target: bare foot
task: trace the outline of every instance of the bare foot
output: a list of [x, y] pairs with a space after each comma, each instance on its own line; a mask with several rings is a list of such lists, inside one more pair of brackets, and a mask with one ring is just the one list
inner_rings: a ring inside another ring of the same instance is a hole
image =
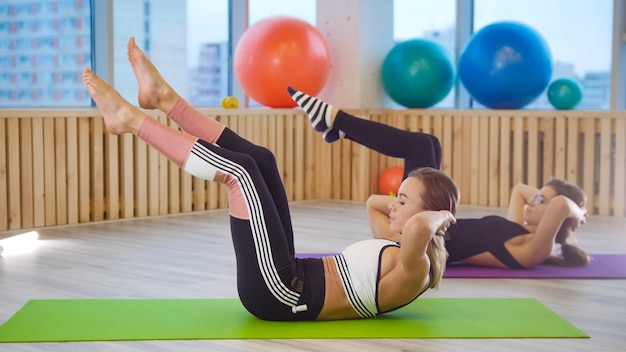
[[129, 103], [115, 90], [103, 80], [98, 77], [88, 66], [83, 73], [83, 81], [89, 93], [102, 113], [104, 118], [105, 125], [109, 133], [116, 135], [127, 133], [131, 133], [136, 134], [145, 118], [145, 114]]
[[143, 51], [136, 45], [134, 37], [131, 37], [127, 44], [127, 52], [128, 58], [137, 80], [139, 89], [138, 94], [138, 101], [140, 106], [145, 109], [158, 109], [165, 112], [169, 111], [180, 96], [175, 91], [165, 80]]

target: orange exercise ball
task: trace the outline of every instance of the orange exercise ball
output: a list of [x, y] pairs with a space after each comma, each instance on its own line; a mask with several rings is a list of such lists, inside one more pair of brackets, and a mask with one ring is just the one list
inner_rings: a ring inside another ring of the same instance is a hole
[[299, 19], [285, 16], [275, 16], [257, 22], [245, 31], [237, 45], [234, 56], [234, 70], [239, 83], [246, 94], [261, 105], [274, 108], [288, 108], [297, 106], [287, 92], [287, 86], [292, 86], [311, 95], [316, 95], [321, 91], [327, 80], [330, 66], [328, 45], [319, 31], [309, 23]]
[[397, 195], [398, 189], [403, 180], [404, 168], [402, 167], [390, 167], [382, 172], [379, 178], [379, 191], [381, 194], [395, 196]]

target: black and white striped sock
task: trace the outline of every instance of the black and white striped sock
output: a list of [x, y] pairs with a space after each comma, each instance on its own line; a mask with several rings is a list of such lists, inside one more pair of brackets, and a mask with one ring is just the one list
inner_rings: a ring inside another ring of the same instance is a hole
[[332, 106], [314, 97], [308, 95], [291, 87], [288, 87], [288, 91], [291, 97], [303, 110], [308, 116], [314, 129], [319, 132], [324, 132], [332, 128], [331, 114], [332, 110]]

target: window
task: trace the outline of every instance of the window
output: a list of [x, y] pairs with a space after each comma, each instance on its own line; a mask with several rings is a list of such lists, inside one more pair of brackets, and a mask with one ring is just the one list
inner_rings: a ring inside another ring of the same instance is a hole
[[[228, 71], [229, 48], [228, 35], [229, 31], [228, 0], [186, 0], [186, 6], [181, 6], [182, 1], [126, 0], [114, 0], [113, 16], [115, 26], [114, 49], [114, 86], [132, 104], [137, 104], [137, 85], [126, 55], [127, 40], [133, 35], [136, 39], [137, 43], [156, 65], [166, 80], [185, 98], [197, 106], [219, 106], [222, 98], [228, 95]], [[223, 67], [223, 70], [212, 70], [213, 67]]]
[[[13, 75], [14, 79], [0, 79], [0, 107], [89, 107], [92, 101], [87, 97], [81, 79], [76, 79], [91, 60], [91, 46], [79, 46], [80, 38], [92, 36], [89, 21], [91, 14], [91, 0], [70, 0], [50, 2], [42, 1], [25, 3], [21, 0], [1, 0], [0, 8], [0, 78]], [[32, 78], [35, 68], [39, 77], [51, 76], [56, 72], [62, 72], [71, 79], [57, 80], [39, 80]], [[56, 94], [59, 84], [63, 85], [63, 94]], [[64, 38], [63, 45], [59, 46], [58, 38]]]
[[249, 0], [249, 25], [252, 25], [262, 19], [273, 16], [282, 15], [295, 17], [308, 22], [314, 26], [316, 25], [316, 0], [302, 0], [298, 1], [280, 0]]
[[[94, 64], [93, 46], [97, 46], [98, 59], [96, 65], [112, 66], [111, 72], [104, 73], [125, 98], [136, 104], [136, 83], [126, 57], [126, 42], [130, 36], [134, 36], [168, 81], [193, 104], [199, 106], [219, 106], [222, 98], [231, 94], [232, 69], [229, 65], [234, 48], [230, 46], [229, 0], [113, 0], [113, 20], [116, 31], [97, 24], [109, 24], [109, 17], [102, 21], [102, 11], [92, 15], [93, 6], [104, 6], [105, 1], [80, 0], [0, 0], [0, 107], [86, 107], [92, 105], [79, 77], [85, 66]], [[553, 62], [553, 80], [562, 76], [573, 76], [582, 84], [583, 99], [576, 109], [606, 110], [610, 108], [611, 80], [624, 82], [623, 73], [611, 71], [612, 54], [620, 56], [620, 67], [624, 67], [623, 50], [612, 53], [613, 10], [616, 0], [474, 0], [470, 2], [451, 0], [396, 0], [387, 2], [394, 5], [394, 40], [398, 42], [414, 38], [433, 39], [454, 54], [459, 48], [454, 47], [459, 27], [466, 36], [472, 21], [474, 32], [493, 22], [511, 20], [527, 24], [541, 33], [550, 46]], [[316, 0], [248, 0], [250, 25], [270, 16], [285, 15], [296, 17], [315, 25], [317, 21]], [[544, 94], [526, 108], [539, 109], [552, 109]], [[454, 90], [434, 108], [454, 108]], [[113, 41], [114, 53], [109, 53], [99, 34], [105, 32]], [[461, 24], [457, 23], [457, 6], [463, 6]], [[619, 97], [619, 108], [623, 110], [623, 97]], [[469, 3], [474, 3], [472, 16]], [[23, 78], [32, 73], [30, 80]], [[623, 21], [614, 26], [623, 26]]]
[[[577, 109], [608, 110], [610, 105], [611, 49], [613, 10], [613, 0], [475, 0], [474, 17], [474, 32], [491, 23], [502, 21], [514, 21], [523, 23], [537, 30], [547, 42], [552, 55], [553, 69], [552, 80], [563, 77], [574, 78], [581, 83], [583, 98]], [[544, 93], [526, 108], [531, 109], [553, 109]]]

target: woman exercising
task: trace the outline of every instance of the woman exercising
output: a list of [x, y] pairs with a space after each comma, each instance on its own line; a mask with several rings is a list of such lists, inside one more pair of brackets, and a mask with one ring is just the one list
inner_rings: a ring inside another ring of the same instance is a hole
[[[459, 262], [484, 266], [517, 269], [531, 268], [540, 264], [568, 266], [582, 266], [589, 263], [591, 257], [581, 249], [566, 242], [570, 236], [586, 219], [586, 194], [578, 186], [557, 178], [552, 178], [541, 190], [524, 184], [517, 184], [513, 189], [506, 219], [499, 216], [488, 216], [478, 219], [460, 219], [448, 229], [445, 244], [449, 254], [448, 263]], [[323, 137], [329, 144], [343, 138], [349, 139], [385, 155], [404, 159], [404, 178], [412, 170], [424, 167], [439, 168], [441, 161], [441, 147], [437, 138], [428, 134], [406, 131], [376, 122], [357, 118], [318, 99], [289, 87], [288, 91], [292, 98], [308, 115], [315, 130], [322, 133]], [[392, 217], [390, 205], [396, 198], [385, 195], [371, 195], [367, 202], [367, 213], [373, 236], [400, 242], [403, 236], [386, 225]], [[554, 244], [560, 244], [561, 256], [552, 256]]]
[[158, 109], [167, 113], [185, 132], [167, 127], [128, 103], [111, 87], [88, 68], [83, 73], [84, 84], [102, 113], [107, 131], [112, 134], [132, 133], [149, 144], [192, 175], [224, 184], [228, 191], [231, 232], [236, 257], [238, 294], [245, 308], [256, 317], [267, 320], [323, 320], [373, 317], [405, 306], [421, 295], [426, 289], [437, 288], [445, 268], [446, 254], [442, 236], [453, 222], [459, 193], [454, 181], [441, 171], [428, 168], [419, 169], [409, 175], [400, 188], [400, 196], [390, 204], [390, 231], [403, 234], [401, 244], [385, 239], [369, 239], [349, 245], [341, 254], [322, 258], [295, 259], [292, 227], [286, 195], [273, 155], [268, 149], [252, 144], [218, 122], [195, 109], [172, 88], [131, 38], [127, 44], [128, 57], [138, 82], [139, 105], [146, 109]]

